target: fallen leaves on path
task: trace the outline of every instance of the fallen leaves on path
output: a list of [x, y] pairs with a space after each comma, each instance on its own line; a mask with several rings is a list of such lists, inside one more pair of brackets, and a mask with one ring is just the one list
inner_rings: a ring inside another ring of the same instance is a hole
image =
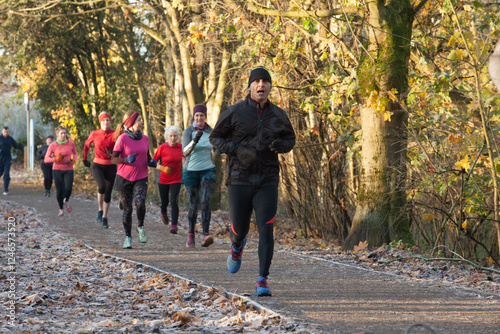
[[414, 249], [407, 249], [403, 246], [395, 245], [385, 245], [372, 250], [367, 243], [359, 243], [352, 252], [343, 251], [339, 245], [325, 243], [320, 238], [306, 237], [299, 232], [287, 227], [291, 225], [285, 223], [277, 229], [276, 238], [278, 245], [277, 250], [288, 251], [304, 256], [312, 256], [327, 261], [331, 261], [395, 275], [402, 276], [439, 285], [446, 285], [452, 288], [467, 288], [482, 294], [489, 298], [500, 298], [500, 275], [497, 269], [493, 271], [485, 270], [475, 267], [465, 262], [460, 262], [460, 259], [430, 258]]
[[[15, 256], [16, 264], [9, 267], [8, 256], [1, 256], [2, 273], [0, 283], [15, 277], [15, 291], [3, 282], [0, 292], [2, 300], [15, 300], [15, 325], [5, 327], [13, 333], [107, 333], [126, 332], [149, 333], [276, 333], [309, 332], [305, 326], [293, 324], [290, 320], [274, 313], [259, 312], [251, 303], [238, 299], [230, 300], [224, 290], [204, 287], [155, 270], [94, 252], [79, 242], [53, 233], [44, 232], [41, 221], [33, 210], [11, 202], [0, 201], [0, 229], [5, 237], [8, 232], [14, 233], [10, 240], [4, 237], [0, 241], [1, 248], [7, 248], [8, 241], [15, 244], [11, 254]], [[9, 312], [1, 312], [5, 315], [2, 322], [9, 323]]]

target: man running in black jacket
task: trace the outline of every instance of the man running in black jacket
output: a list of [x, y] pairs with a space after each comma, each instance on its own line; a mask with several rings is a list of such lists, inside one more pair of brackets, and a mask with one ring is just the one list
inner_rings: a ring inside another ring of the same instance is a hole
[[9, 190], [10, 176], [10, 169], [12, 161], [11, 156], [11, 148], [14, 147], [14, 152], [17, 153], [19, 149], [18, 145], [14, 139], [9, 135], [9, 129], [6, 125], [2, 129], [2, 134], [0, 137], [0, 178], [3, 174], [4, 184], [4, 190], [3, 195], [8, 195]]
[[258, 248], [259, 262], [259, 278], [256, 285], [256, 296], [272, 296], [267, 281], [274, 249], [274, 222], [278, 200], [279, 166], [278, 153], [286, 153], [292, 150], [295, 144], [295, 133], [286, 112], [268, 100], [272, 85], [271, 75], [267, 69], [259, 66], [252, 69], [250, 73], [247, 89], [249, 93], [244, 100], [227, 108], [221, 115], [210, 137], [210, 141], [217, 150], [227, 155], [227, 173], [226, 184], [228, 188], [228, 193], [231, 222], [230, 238], [232, 242], [231, 251], [227, 261], [228, 270], [232, 273], [236, 273], [239, 269], [246, 236], [249, 232], [251, 215], [254, 210], [259, 233], [259, 244]]

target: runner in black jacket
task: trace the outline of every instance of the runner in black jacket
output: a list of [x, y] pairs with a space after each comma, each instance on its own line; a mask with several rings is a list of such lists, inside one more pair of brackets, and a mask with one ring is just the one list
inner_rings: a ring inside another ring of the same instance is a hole
[[231, 219], [231, 230], [230, 235], [232, 243], [231, 252], [227, 260], [228, 270], [232, 273], [236, 273], [240, 269], [242, 252], [245, 244], [245, 239], [250, 227], [250, 218], [254, 210], [259, 233], [259, 278], [256, 285], [256, 296], [272, 296], [267, 283], [274, 248], [273, 225], [277, 207], [278, 197], [279, 169], [278, 153], [290, 152], [295, 144], [295, 134], [285, 111], [270, 102], [268, 98], [272, 86], [270, 73], [263, 67], [256, 67], [250, 72], [248, 87], [249, 93], [245, 100], [227, 108], [221, 115], [210, 137], [210, 141], [217, 150], [227, 155], [227, 175], [226, 182], [229, 192], [228, 196]]

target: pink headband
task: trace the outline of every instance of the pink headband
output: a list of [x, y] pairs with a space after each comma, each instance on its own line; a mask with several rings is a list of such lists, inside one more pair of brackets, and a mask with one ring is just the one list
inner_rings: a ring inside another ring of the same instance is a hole
[[98, 117], [100, 123], [101, 122], [106, 118], [110, 118], [109, 119], [111, 118], [109, 114], [106, 112], [101, 112]]
[[130, 128], [135, 122], [137, 119], [139, 115], [139, 113], [138, 112], [134, 112], [124, 123], [124, 125], [126, 128]]

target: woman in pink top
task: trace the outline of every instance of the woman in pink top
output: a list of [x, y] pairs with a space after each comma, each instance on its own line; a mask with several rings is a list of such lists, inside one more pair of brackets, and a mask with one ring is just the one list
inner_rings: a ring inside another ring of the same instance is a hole
[[71, 195], [74, 178], [74, 171], [73, 166], [77, 158], [77, 154], [76, 147], [73, 141], [69, 140], [68, 137], [66, 128], [62, 126], [58, 126], [55, 130], [56, 136], [57, 138], [48, 148], [44, 159], [45, 163], [53, 163], [53, 177], [57, 195], [56, 196], [59, 207], [59, 217], [64, 215], [63, 207], [65, 203], [68, 213], [73, 211], [69, 201]]
[[182, 146], [179, 142], [181, 131], [177, 126], [170, 126], [165, 129], [165, 143], [158, 147], [153, 158], [157, 161], [161, 158], [161, 163], [157, 168], [161, 170], [158, 186], [161, 203], [160, 207], [162, 216], [162, 220], [164, 224], [168, 224], [169, 220], [167, 212], [167, 208], [170, 194], [171, 213], [172, 223], [170, 233], [177, 234], [177, 226], [179, 213], [178, 198], [181, 186], [182, 176], [182, 165], [184, 158], [182, 151]]
[[117, 170], [117, 166], [111, 162], [111, 156], [115, 144], [114, 137], [115, 132], [110, 125], [110, 115], [103, 111], [99, 116], [99, 120], [101, 128], [91, 132], [85, 143], [82, 156], [84, 165], [89, 168], [91, 165], [87, 159], [91, 144], [94, 143], [94, 157], [92, 167], [92, 174], [98, 186], [98, 192], [97, 196], [98, 204], [98, 210], [96, 222], [101, 223], [103, 228], [108, 228], [108, 212], [110, 205], [112, 192]]
[[135, 204], [138, 222], [137, 232], [139, 233], [139, 241], [143, 243], [147, 242], [144, 225], [144, 221], [146, 210], [146, 199], [148, 183], [148, 165], [153, 168], [156, 168], [157, 164], [155, 160], [151, 158], [149, 150], [149, 138], [142, 134], [143, 121], [138, 112], [129, 111], [124, 116], [123, 122], [119, 124], [115, 133], [115, 139], [116, 143], [113, 150], [111, 162], [118, 165], [118, 169], [115, 184], [115, 190], [119, 191], [120, 195], [120, 200], [123, 207], [123, 214], [122, 219], [125, 232], [125, 241], [122, 248], [132, 248], [131, 240], [132, 218], [132, 202], [136, 203]]

